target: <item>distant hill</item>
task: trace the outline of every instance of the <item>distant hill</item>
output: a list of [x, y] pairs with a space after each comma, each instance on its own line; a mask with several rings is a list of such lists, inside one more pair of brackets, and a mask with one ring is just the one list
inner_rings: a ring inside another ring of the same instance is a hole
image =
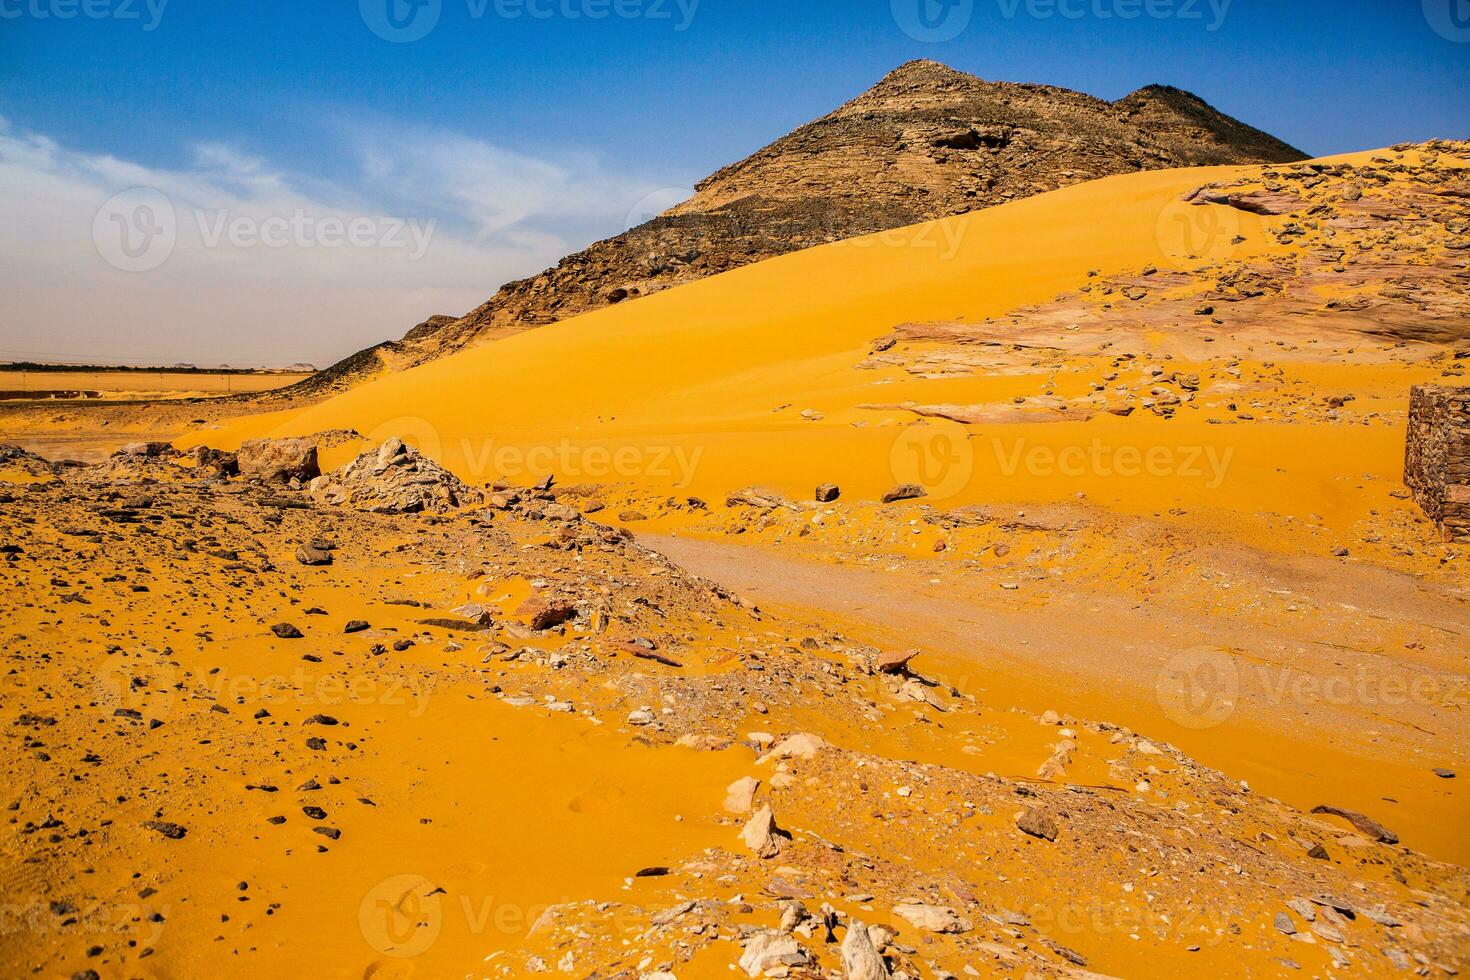
[[1114, 102], [1053, 86], [985, 81], [932, 61], [913, 61], [896, 69], [860, 97], [700, 182], [695, 196], [634, 229], [573, 254], [537, 276], [508, 284], [463, 318], [433, 317], [401, 339], [358, 353], [282, 394], [313, 395], [338, 390], [382, 371], [404, 369], [491, 338], [625, 301], [796, 250], [997, 205], [1103, 176], [1172, 167], [1300, 161], [1306, 156], [1292, 146], [1215, 110], [1200, 98], [1177, 88], [1152, 84]]

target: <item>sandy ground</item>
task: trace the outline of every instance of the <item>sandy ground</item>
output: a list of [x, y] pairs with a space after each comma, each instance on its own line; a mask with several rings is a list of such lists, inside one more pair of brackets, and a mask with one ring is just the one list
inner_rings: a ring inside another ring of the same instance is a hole
[[[1464, 547], [1445, 543], [1401, 486], [1408, 388], [1421, 382], [1464, 383], [1462, 160], [1437, 150], [1350, 156], [1350, 173], [1295, 172], [1302, 215], [1199, 208], [1230, 234], [1204, 249], [1176, 237], [1183, 198], [1207, 182], [1283, 194], [1260, 167], [1115, 177], [972, 215], [790, 256], [524, 334], [372, 382], [322, 403], [240, 418], [248, 402], [0, 410], [0, 441], [21, 437], [97, 465], [60, 468], [23, 456], [0, 468], [6, 672], [0, 698], [11, 834], [0, 851], [12, 925], [0, 938], [0, 971], [8, 974], [423, 976], [729, 977], [744, 956], [778, 976], [842, 977], [843, 945], [867, 935], [894, 976], [1452, 975], [1470, 965], [1465, 716], [1470, 617]], [[443, 514], [363, 513], [325, 484], [264, 486], [170, 459], [106, 458], [99, 450], [155, 435], [230, 451], [248, 437], [341, 431], [319, 464], [382, 477], [377, 444], [399, 436], [485, 495]], [[1264, 269], [1305, 289], [1250, 307]], [[296, 549], [320, 537], [338, 546], [330, 565], [300, 563]], [[1349, 214], [1336, 207], [1353, 179], [1370, 185]], [[1369, 267], [1372, 296], [1343, 280]], [[841, 486], [836, 501], [813, 501], [818, 483]], [[923, 496], [880, 504], [901, 483]]]
[[[1429, 853], [1464, 865], [1470, 858], [1463, 830], [1467, 804], [1457, 785], [1434, 776], [1434, 768], [1464, 768], [1470, 688], [1463, 657], [1470, 646], [1470, 603], [1443, 590], [1424, 591], [1409, 581], [1371, 569], [1333, 567], [1326, 575], [1299, 562], [1280, 562], [1269, 579], [1252, 582], [1248, 571], [1273, 559], [1236, 548], [1207, 556], [1208, 579], [1230, 581], [1237, 595], [1230, 609], [1200, 603], [1201, 595], [1160, 595], [1146, 601], [1069, 584], [1062, 575], [1029, 582], [1012, 594], [991, 574], [969, 574], [942, 560], [836, 564], [815, 549], [780, 549], [682, 537], [655, 537], [646, 541], [694, 573], [716, 580], [764, 605], [819, 622], [841, 622], [846, 631], [891, 645], [908, 644], [933, 656], [953, 684], [984, 692], [987, 700], [1042, 711], [1059, 708], [1106, 719], [1164, 738], [1207, 764], [1245, 778], [1256, 788], [1304, 809], [1328, 802], [1351, 809], [1387, 812]], [[1272, 587], [1291, 582], [1290, 602], [1322, 613], [1267, 623], [1252, 610], [1270, 603]], [[1423, 636], [1426, 648], [1412, 656], [1374, 624], [1393, 623], [1392, 634]]]

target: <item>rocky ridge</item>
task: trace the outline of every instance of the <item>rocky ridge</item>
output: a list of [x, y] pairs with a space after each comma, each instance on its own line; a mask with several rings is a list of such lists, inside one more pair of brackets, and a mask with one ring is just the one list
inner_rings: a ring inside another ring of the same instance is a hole
[[797, 250], [989, 207], [1104, 176], [1154, 169], [1222, 164], [1285, 163], [1305, 158], [1299, 150], [1217, 111], [1193, 94], [1165, 86], [1148, 86], [1114, 102], [1053, 86], [986, 81], [930, 60], [901, 65], [863, 95], [700, 182], [693, 197], [645, 223], [572, 255], [537, 276], [507, 284], [479, 308], [452, 322], [435, 316], [402, 339], [361, 352], [276, 396], [317, 395], [347, 387], [383, 370], [403, 369], [512, 331], [543, 325]]

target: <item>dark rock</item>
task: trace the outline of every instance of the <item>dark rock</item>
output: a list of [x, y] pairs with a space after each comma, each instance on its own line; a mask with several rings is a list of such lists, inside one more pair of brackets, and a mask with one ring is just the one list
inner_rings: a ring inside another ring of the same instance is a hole
[[1313, 808], [1312, 813], [1336, 816], [1348, 821], [1361, 833], [1385, 844], [1399, 844], [1399, 836], [1366, 815], [1327, 805], [1320, 805]]
[[264, 439], [250, 440], [243, 443], [237, 455], [239, 471], [242, 477], [259, 479], [264, 482], [282, 484], [296, 480], [304, 482], [320, 476], [317, 445], [314, 439]]
[[886, 504], [907, 500], [921, 498], [927, 496], [927, 491], [921, 486], [914, 484], [907, 484], [894, 488], [883, 495], [882, 502]]
[[333, 564], [334, 558], [331, 552], [314, 546], [314, 544], [306, 544], [299, 547], [296, 552], [296, 561], [305, 566], [314, 567], [329, 566]]
[[271, 627], [271, 632], [277, 637], [283, 639], [302, 639], [304, 635], [299, 629], [293, 625], [288, 623], [280, 623]]
[[186, 836], [187, 832], [186, 828], [176, 823], [157, 820], [151, 820], [144, 823], [145, 827], [154, 831], [171, 840], [179, 840]]
[[1016, 826], [1025, 833], [1034, 837], [1051, 841], [1055, 841], [1059, 832], [1059, 827], [1055, 819], [1048, 814], [1034, 807], [1028, 807], [1016, 816]]
[[534, 596], [525, 601], [516, 611], [515, 615], [528, 618], [528, 625], [535, 630], [544, 630], [553, 628], [575, 618], [576, 608], [571, 602]]

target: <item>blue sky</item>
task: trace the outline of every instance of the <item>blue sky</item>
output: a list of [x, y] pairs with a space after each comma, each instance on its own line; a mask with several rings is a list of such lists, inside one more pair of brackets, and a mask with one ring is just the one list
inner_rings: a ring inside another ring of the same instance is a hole
[[[274, 362], [325, 361], [407, 328], [431, 312], [461, 313], [498, 287], [606, 234], [714, 170], [851, 98], [902, 61], [928, 56], [989, 79], [1047, 82], [1114, 99], [1152, 81], [1178, 85], [1316, 155], [1470, 131], [1470, 0], [786, 0], [312, 0], [290, 4], [237, 0], [0, 0], [0, 220], [12, 226], [0, 253], [0, 289], [14, 300], [0, 311], [0, 357], [47, 355]], [[129, 272], [99, 258], [94, 221], [110, 196], [131, 187], [158, 188], [179, 214], [178, 249], [157, 269]], [[377, 249], [367, 256], [302, 243], [300, 231], [280, 248], [221, 238], [216, 220], [303, 214], [308, 218], [369, 216], [379, 245], [396, 221], [433, 222], [428, 248]], [[397, 22], [414, 40], [390, 42]]]

